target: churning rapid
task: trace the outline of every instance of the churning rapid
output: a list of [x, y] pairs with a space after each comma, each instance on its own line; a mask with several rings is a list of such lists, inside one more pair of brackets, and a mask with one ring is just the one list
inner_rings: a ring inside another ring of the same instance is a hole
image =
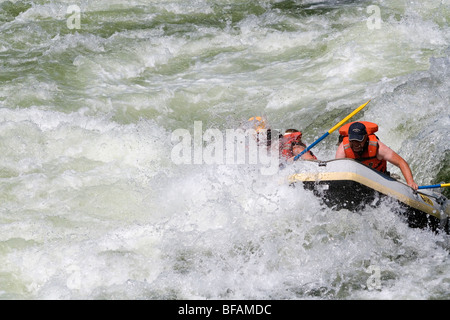
[[[450, 299], [450, 242], [448, 235], [409, 227], [387, 202], [360, 212], [336, 211], [326, 207], [310, 192], [287, 184], [285, 169], [262, 175], [259, 165], [232, 163], [207, 163], [192, 153], [192, 163], [174, 161], [174, 148], [181, 142], [173, 132], [193, 132], [199, 123], [203, 134], [209, 129], [223, 132], [241, 127], [251, 116], [264, 116], [272, 129], [300, 128], [305, 143], [310, 144], [361, 104], [371, 99], [369, 105], [352, 119], [378, 123], [380, 140], [400, 154], [409, 164], [419, 185], [450, 182], [450, 48], [450, 4], [448, 0], [375, 0], [371, 1], [261, 0], [132, 0], [49, 0], [0, 1], [0, 299]], [[321, 161], [334, 158], [338, 136], [335, 132], [311, 150]], [[390, 171], [401, 175], [397, 167], [389, 166]]]

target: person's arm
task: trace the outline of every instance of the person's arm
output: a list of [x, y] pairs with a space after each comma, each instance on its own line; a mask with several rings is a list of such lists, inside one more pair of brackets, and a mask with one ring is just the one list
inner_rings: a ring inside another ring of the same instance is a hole
[[407, 162], [399, 155], [391, 149], [384, 144], [379, 141], [378, 159], [387, 161], [400, 168], [401, 171], [408, 185], [415, 190], [418, 190], [418, 186], [414, 181], [412, 172]]
[[[296, 145], [293, 147], [293, 151], [294, 157], [299, 154], [306, 148], [300, 145]], [[309, 151], [305, 153], [300, 157], [303, 160], [316, 160], [316, 158], [312, 155], [310, 151]]]
[[345, 158], [345, 153], [343, 145], [343, 143], [341, 142], [336, 152], [335, 157], [337, 159], [341, 158]]

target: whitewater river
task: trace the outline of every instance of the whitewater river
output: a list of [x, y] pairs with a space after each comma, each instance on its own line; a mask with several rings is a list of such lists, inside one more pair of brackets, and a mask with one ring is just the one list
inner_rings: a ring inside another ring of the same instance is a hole
[[[93, 0], [87, 1], [55, 0], [0, 1], [0, 299], [444, 299], [450, 299], [450, 236], [408, 227], [389, 202], [357, 212], [327, 209], [311, 192], [287, 184], [286, 170], [263, 171], [265, 165], [212, 160], [194, 148], [179, 154], [181, 132], [207, 147], [204, 132], [224, 133], [241, 127], [250, 116], [264, 116], [273, 129], [300, 128], [305, 143], [311, 144], [362, 103], [372, 101], [351, 120], [367, 120], [379, 124], [378, 137], [407, 160], [419, 185], [450, 182], [450, 0], [375, 0], [371, 1], [257, 0]], [[320, 160], [334, 159], [338, 136], [336, 131], [312, 149]], [[389, 171], [400, 174], [392, 165]]]

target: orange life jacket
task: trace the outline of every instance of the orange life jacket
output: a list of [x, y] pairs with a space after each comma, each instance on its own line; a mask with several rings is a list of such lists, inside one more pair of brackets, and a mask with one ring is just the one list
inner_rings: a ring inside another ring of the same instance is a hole
[[[302, 133], [300, 132], [294, 132], [292, 133], [287, 133], [283, 135], [280, 142], [281, 156], [285, 158], [286, 160], [289, 159], [294, 156], [293, 149], [294, 145], [300, 145], [306, 148], [305, 144], [301, 142]], [[311, 151], [307, 151], [316, 159], [317, 159], [314, 154], [313, 155]]]
[[350, 142], [348, 136], [348, 131], [350, 126], [353, 122], [347, 124], [343, 126], [339, 129], [339, 133], [343, 136], [343, 144], [346, 158], [354, 159], [372, 168], [381, 172], [386, 172], [387, 168], [387, 163], [385, 160], [381, 160], [377, 159], [378, 147], [379, 149], [378, 139], [374, 133], [378, 130], [378, 125], [374, 123], [366, 121], [356, 121], [365, 125], [368, 137], [368, 141], [366, 145], [362, 154], [355, 154], [350, 146]]

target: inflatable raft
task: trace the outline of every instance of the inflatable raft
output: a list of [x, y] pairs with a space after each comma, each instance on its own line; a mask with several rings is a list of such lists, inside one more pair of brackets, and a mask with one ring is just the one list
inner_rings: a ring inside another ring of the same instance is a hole
[[295, 172], [289, 176], [289, 182], [295, 185], [302, 183], [305, 189], [313, 191], [315, 195], [321, 198], [325, 204], [337, 210], [346, 209], [353, 211], [357, 211], [367, 206], [377, 206], [385, 199], [391, 199], [400, 206], [393, 206], [394, 210], [403, 215], [411, 227], [429, 228], [434, 231], [442, 230], [448, 233], [450, 228], [449, 224], [450, 208], [448, 199], [441, 194], [427, 189], [415, 191], [405, 183], [370, 168], [352, 159], [335, 159], [327, 161], [300, 161], [293, 164]]

